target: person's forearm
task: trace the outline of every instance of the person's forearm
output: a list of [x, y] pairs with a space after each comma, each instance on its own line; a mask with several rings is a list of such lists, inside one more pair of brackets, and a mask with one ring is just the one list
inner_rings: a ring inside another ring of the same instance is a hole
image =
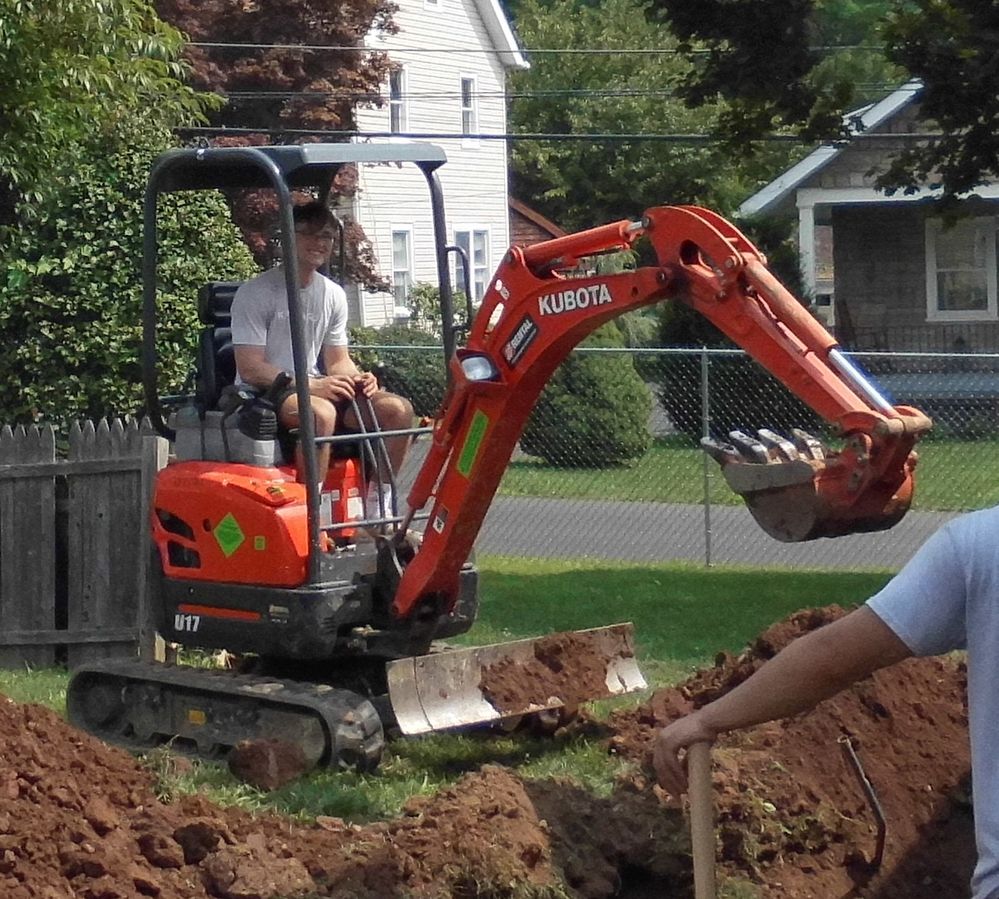
[[[869, 609], [862, 608], [795, 641], [761, 667], [754, 675], [727, 694], [699, 711], [701, 722], [716, 733], [720, 733], [794, 715], [806, 710], [880, 668], [908, 657], [910, 652]], [[877, 639], [871, 642], [872, 629]]]
[[270, 387], [276, 377], [281, 373], [282, 369], [265, 361], [244, 361], [238, 367], [241, 378], [255, 388], [265, 390]]
[[360, 370], [351, 358], [339, 361], [340, 362], [326, 364], [326, 373], [329, 375], [342, 375], [350, 377], [354, 377], [360, 374]]

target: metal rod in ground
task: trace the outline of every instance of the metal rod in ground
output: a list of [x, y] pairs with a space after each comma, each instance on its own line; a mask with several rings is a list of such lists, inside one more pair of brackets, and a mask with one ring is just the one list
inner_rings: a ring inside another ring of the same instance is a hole
[[687, 763], [689, 788], [691, 841], [692, 845], [695, 899], [716, 899], [715, 861], [714, 807], [711, 774], [711, 743], [699, 742], [690, 746], [687, 755]]

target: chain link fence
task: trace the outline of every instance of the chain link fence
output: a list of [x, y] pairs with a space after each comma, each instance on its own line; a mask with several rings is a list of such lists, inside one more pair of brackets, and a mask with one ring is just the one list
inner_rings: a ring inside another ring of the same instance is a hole
[[[547, 422], [546, 431], [559, 433], [560, 444], [543, 458], [519, 450], [512, 459], [476, 544], [480, 552], [534, 558], [581, 558], [644, 561], [680, 560], [702, 564], [735, 564], [847, 570], [898, 569], [933, 531], [955, 514], [999, 503], [999, 354], [876, 353], [848, 354], [891, 402], [919, 407], [934, 419], [934, 430], [920, 442], [915, 503], [903, 521], [888, 531], [792, 544], [779, 543], [760, 530], [738, 497], [730, 492], [718, 467], [698, 447], [702, 434], [724, 439], [733, 428], [749, 433], [765, 427], [786, 435], [792, 427], [805, 428], [835, 448], [837, 439], [807, 405], [740, 351], [667, 349], [578, 349], [574, 353], [602, 355], [601, 366], [609, 366], [612, 357], [628, 359], [638, 373], [637, 389], [647, 391], [647, 402], [626, 404], [628, 416], [642, 409], [645, 449], [626, 461], [608, 464], [595, 463], [592, 450], [580, 451], [579, 420]], [[429, 392], [437, 395], [443, 383], [442, 355], [428, 347], [369, 348], [396, 373], [414, 353], [421, 352], [419, 391], [427, 390], [428, 359], [441, 366], [440, 380]], [[575, 399], [593, 405], [597, 422], [609, 428], [617, 404], [583, 382]], [[412, 476], [422, 454], [418, 445], [402, 477]], [[405, 379], [387, 377], [387, 387], [407, 392]], [[566, 403], [546, 403], [543, 413], [557, 416]], [[414, 397], [419, 408], [435, 404], [437, 396]]]

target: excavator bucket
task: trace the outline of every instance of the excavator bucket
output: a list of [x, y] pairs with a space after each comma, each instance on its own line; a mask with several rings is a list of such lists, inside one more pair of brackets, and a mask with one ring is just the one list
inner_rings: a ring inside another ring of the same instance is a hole
[[557, 633], [543, 637], [463, 649], [448, 650], [397, 660], [387, 665], [389, 696], [399, 727], [404, 734], [418, 734], [493, 722], [552, 709], [572, 711], [581, 703], [641, 690], [647, 686], [634, 658], [633, 625], [627, 623], [586, 630]]
[[702, 448], [717, 461], [730, 488], [742, 497], [755, 520], [767, 534], [785, 543], [889, 529], [908, 512], [914, 489], [913, 472], [918, 456], [911, 450], [916, 434], [928, 429], [931, 422], [921, 414], [910, 434], [888, 445], [880, 445], [866, 435], [855, 435], [841, 451], [829, 451], [811, 434], [795, 429], [790, 440], [764, 428], [753, 437], [737, 430], [729, 433], [730, 443], [704, 438]]

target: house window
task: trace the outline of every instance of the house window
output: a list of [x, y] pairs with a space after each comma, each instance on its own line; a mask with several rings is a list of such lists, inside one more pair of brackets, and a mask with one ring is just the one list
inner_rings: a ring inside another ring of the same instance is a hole
[[393, 260], [392, 287], [395, 306], [400, 307], [406, 306], [409, 293], [413, 283], [412, 272], [411, 231], [407, 230], [392, 230], [392, 256]]
[[460, 86], [461, 108], [461, 125], [463, 134], [474, 134], [477, 130], [477, 103], [475, 91], [475, 77], [462, 77]]
[[997, 318], [997, 284], [996, 221], [991, 217], [962, 219], [947, 229], [940, 220], [927, 220], [926, 228], [927, 317], [929, 321], [985, 320]]
[[[489, 279], [488, 230], [466, 230], [455, 232], [455, 244], [466, 253], [470, 264], [470, 276], [472, 299], [476, 304], [482, 301]], [[456, 254], [456, 278], [455, 285], [457, 289], [465, 291], [465, 276], [464, 261], [460, 254]]]
[[400, 68], [392, 71], [389, 76], [389, 95], [390, 133], [398, 134], [406, 131], [407, 121], [405, 99], [405, 75], [404, 70]]

